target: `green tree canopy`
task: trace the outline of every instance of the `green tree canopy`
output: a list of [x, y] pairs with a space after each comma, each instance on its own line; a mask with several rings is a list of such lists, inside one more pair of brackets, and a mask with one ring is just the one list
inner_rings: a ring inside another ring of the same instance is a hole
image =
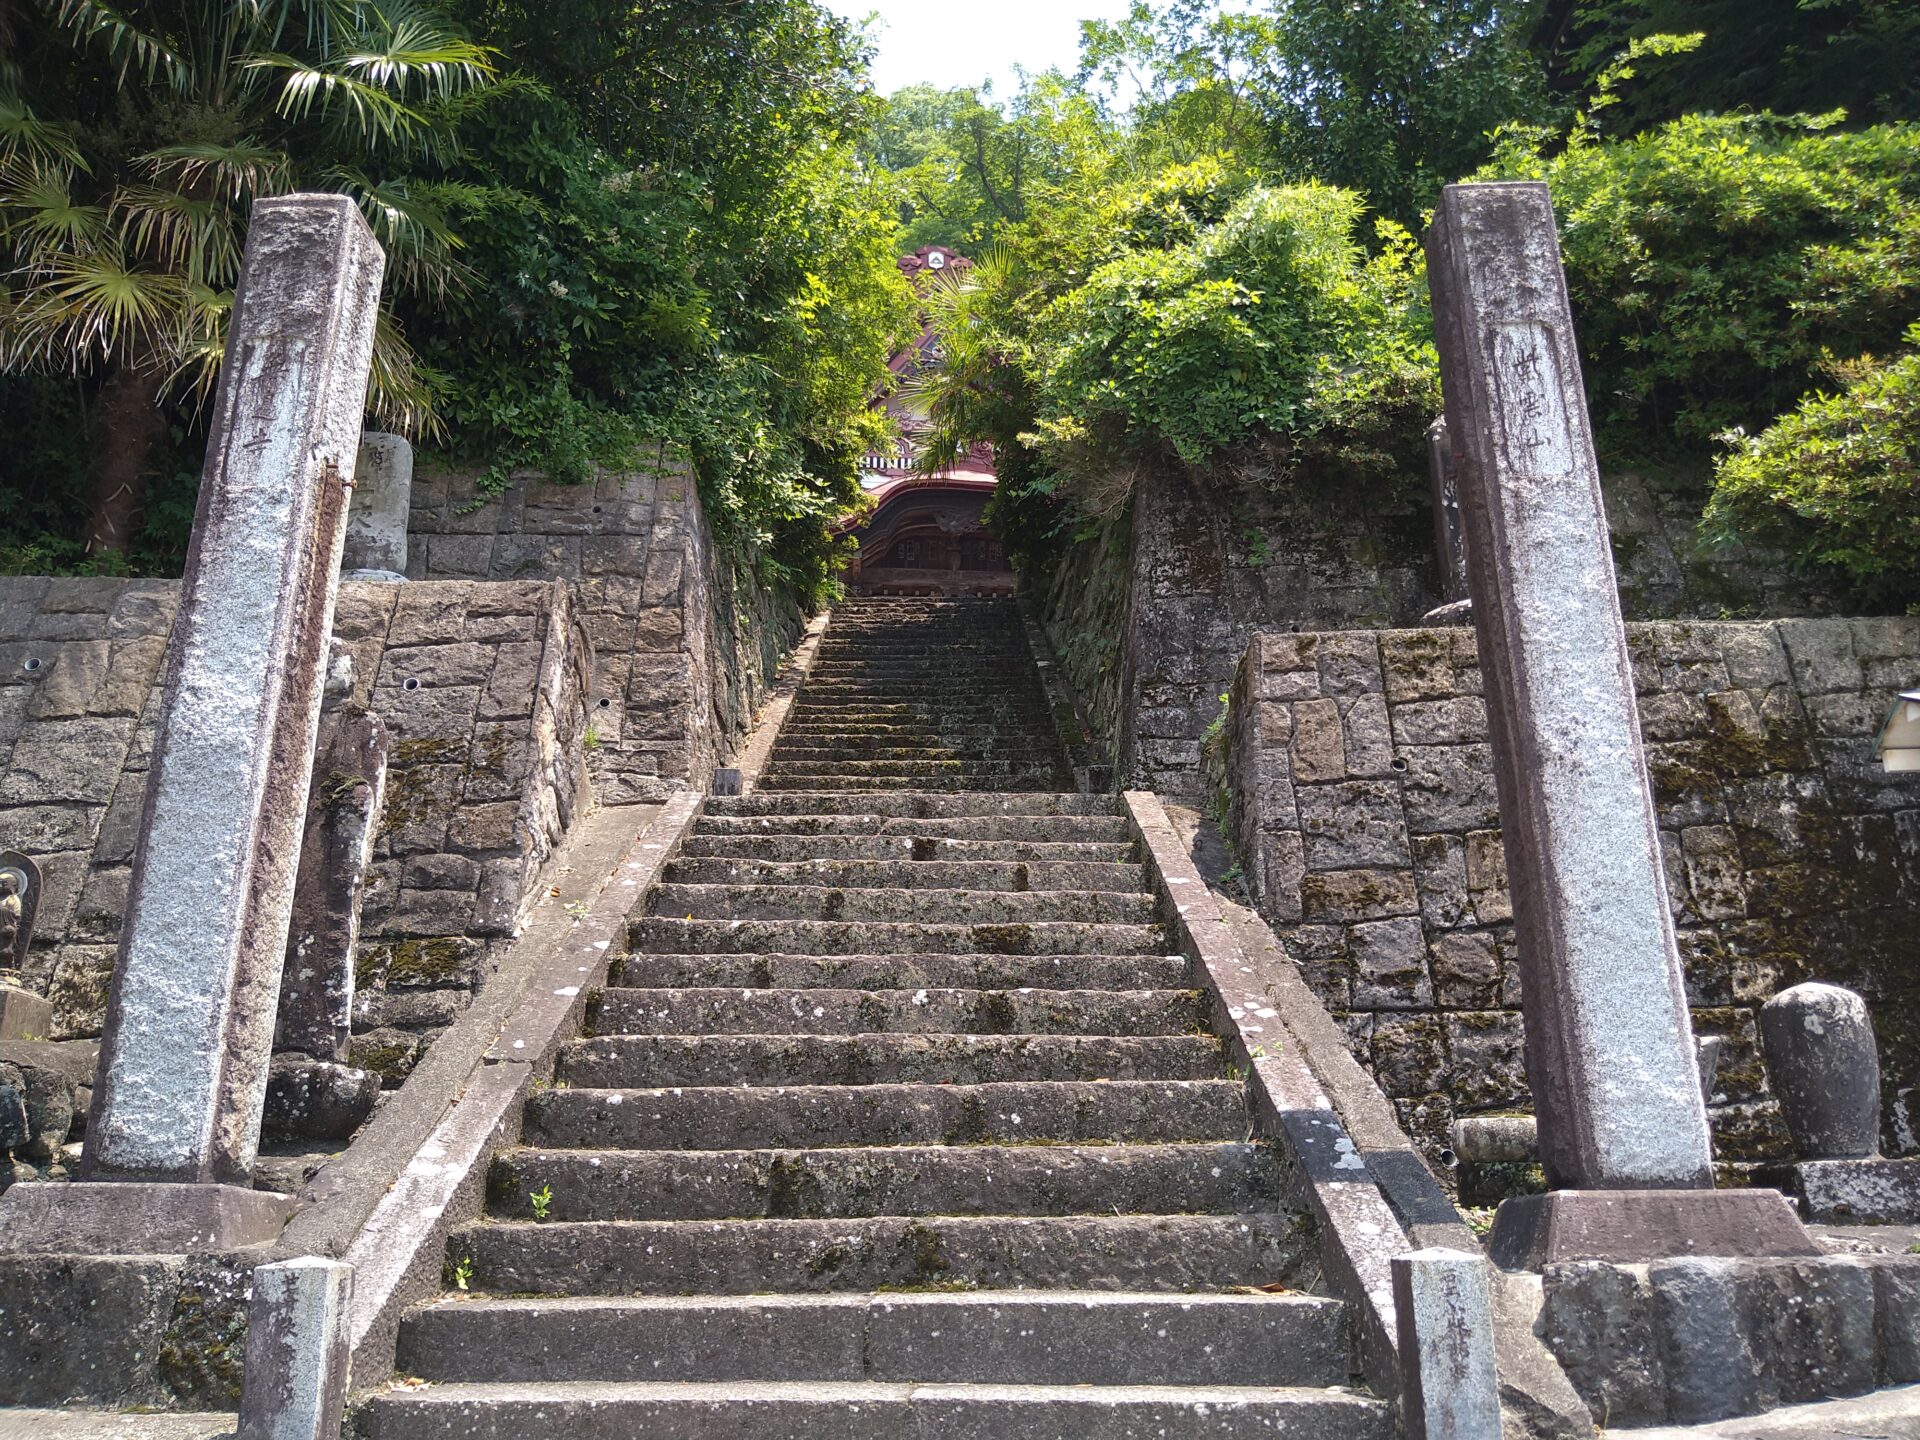
[[[101, 433], [85, 544], [91, 552], [123, 552], [140, 516], [149, 461], [167, 423], [158, 396], [174, 384], [204, 391], [216, 370], [253, 200], [301, 188], [340, 191], [355, 197], [389, 254], [390, 293], [441, 296], [463, 276], [447, 209], [463, 196], [438, 176], [457, 148], [459, 122], [493, 80], [492, 57], [430, 7], [405, 0], [287, 0], [252, 4], [156, 3], [127, 9], [72, 0], [18, 11], [0, 81], [0, 236], [6, 251], [6, 288], [0, 300], [0, 369], [62, 371], [99, 376]], [[431, 417], [430, 397], [414, 372], [411, 354], [389, 312], [383, 314], [373, 382], [373, 406], [389, 423], [416, 430]]]

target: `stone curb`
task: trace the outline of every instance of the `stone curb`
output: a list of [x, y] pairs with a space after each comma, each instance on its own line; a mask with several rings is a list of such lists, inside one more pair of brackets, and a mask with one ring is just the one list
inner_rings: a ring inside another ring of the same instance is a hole
[[[1270, 928], [1250, 911], [1223, 903], [1208, 889], [1157, 797], [1145, 792], [1125, 793], [1126, 812], [1146, 852], [1156, 891], [1209, 980], [1218, 1024], [1249, 1073], [1255, 1113], [1269, 1133], [1285, 1145], [1301, 1176], [1302, 1201], [1320, 1220], [1325, 1271], [1354, 1306], [1360, 1369], [1381, 1394], [1398, 1395], [1397, 1316], [1391, 1298], [1391, 1259], [1398, 1253], [1429, 1246], [1480, 1252], [1480, 1242], [1427, 1168], [1379, 1087], [1351, 1053], [1338, 1026], [1286, 956]], [[1530, 1436], [1585, 1437], [1593, 1433], [1588, 1409], [1532, 1328], [1542, 1300], [1540, 1281], [1491, 1274], [1495, 1343], [1503, 1406]]]
[[794, 703], [808, 679], [821, 642], [830, 624], [832, 613], [829, 609], [815, 617], [808, 623], [800, 641], [769, 688], [758, 717], [735, 758], [741, 777], [741, 795], [753, 794]]
[[1393, 1256], [1414, 1248], [1365, 1159], [1280, 1018], [1252, 962], [1229, 929], [1156, 795], [1128, 790], [1122, 800], [1147, 855], [1154, 886], [1211, 990], [1216, 1021], [1238, 1063], [1248, 1071], [1250, 1098], [1258, 1124], [1285, 1147], [1297, 1170], [1301, 1201], [1319, 1223], [1323, 1265], [1330, 1280], [1353, 1307], [1358, 1367], [1381, 1395], [1399, 1394], [1399, 1362], [1390, 1265]]
[[1027, 596], [1018, 597], [1019, 613], [1056, 735], [1082, 793], [1106, 793], [1111, 789], [1113, 766], [1097, 759], [1094, 746], [1081, 737], [1092, 732], [1073, 690], [1067, 680], [1043, 624], [1039, 621]]
[[704, 798], [688, 790], [674, 797], [633, 840], [618, 868], [561, 940], [535, 967], [520, 1001], [468, 1079], [466, 1087], [367, 1218], [343, 1256], [357, 1271], [350, 1327], [353, 1372], [358, 1389], [385, 1382], [392, 1371], [398, 1329], [404, 1309], [440, 1289], [446, 1232], [477, 1214], [484, 1198], [486, 1165], [494, 1148], [517, 1140], [522, 1102], [535, 1081], [550, 1075], [554, 1054], [578, 1029], [591, 993], [605, 983], [610, 957], [630, 915], [692, 823]]

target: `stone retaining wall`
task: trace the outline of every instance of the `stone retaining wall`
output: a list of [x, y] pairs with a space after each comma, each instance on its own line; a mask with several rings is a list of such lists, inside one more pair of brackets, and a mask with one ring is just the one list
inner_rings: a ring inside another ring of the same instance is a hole
[[[580, 798], [590, 649], [566, 587], [550, 580], [512, 583], [342, 584], [334, 635], [354, 654], [355, 700], [382, 718], [393, 735], [385, 811], [363, 909], [354, 1059], [396, 1082], [484, 981], [496, 948], [516, 931], [539, 869], [571, 823]], [[45, 882], [25, 982], [53, 999], [55, 1040], [99, 1035], [142, 806], [165, 646], [178, 592], [171, 582], [6, 578], [0, 582], [0, 844], [35, 857]]]
[[[1474, 632], [1463, 628], [1255, 635], [1236, 674], [1222, 763], [1230, 838], [1258, 904], [1430, 1157], [1442, 1162], [1454, 1116], [1526, 1106], [1518, 973]], [[1920, 775], [1887, 775], [1874, 759], [1873, 738], [1895, 691], [1920, 680], [1920, 619], [1629, 624], [1646, 741], [1696, 1031], [1726, 1037], [1710, 1112], [1721, 1162], [1782, 1159], [1787, 1139], [1767, 1087], [1757, 1039], [1756, 1008], [1779, 989], [1813, 978], [1860, 990], [1872, 1007], [1881, 1047], [1888, 1153], [1920, 1150], [1920, 969], [1913, 961], [1920, 920]]]
[[805, 621], [797, 606], [754, 585], [715, 547], [689, 466], [661, 448], [643, 468], [601, 474], [593, 484], [552, 484], [535, 475], [515, 475], [497, 497], [481, 492], [479, 477], [422, 464], [416, 468], [409, 525], [409, 576], [415, 579], [514, 581], [533, 576], [567, 581], [596, 654], [588, 703], [595, 741], [589, 757], [598, 796], [605, 803], [657, 803], [687, 785], [704, 789], [712, 770], [746, 734], [755, 706]]
[[[1127, 784], [1192, 804], [1203, 794], [1200, 749], [1247, 642], [1257, 630], [1308, 631], [1410, 625], [1439, 603], [1432, 519], [1423, 476], [1393, 493], [1343, 491], [1282, 476], [1275, 459], [1254, 449], [1199, 469], [1143, 472], [1124, 515], [1090, 531], [1061, 558], [1038, 601], [1045, 628], [1087, 718]], [[1748, 614], [1774, 616], [1831, 613], [1833, 600], [1766, 553], [1708, 552], [1697, 535], [1706, 477], [1616, 473], [1603, 480], [1622, 610], [1632, 620]]]

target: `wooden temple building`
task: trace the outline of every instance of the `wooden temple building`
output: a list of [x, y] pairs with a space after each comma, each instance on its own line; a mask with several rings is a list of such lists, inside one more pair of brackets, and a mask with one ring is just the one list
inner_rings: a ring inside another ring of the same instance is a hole
[[[938, 342], [930, 328], [924, 328], [916, 340], [893, 357], [889, 364], [900, 385], [877, 401], [896, 421], [900, 441], [894, 451], [869, 453], [862, 461], [862, 484], [872, 506], [842, 523], [842, 531], [856, 538], [859, 548], [843, 579], [849, 591], [856, 594], [974, 596], [1012, 594], [1015, 578], [997, 537], [983, 523], [982, 514], [997, 485], [992, 448], [976, 444], [930, 475], [920, 466], [928, 426], [901, 387], [940, 360]], [[968, 270], [972, 263], [946, 247], [927, 246], [899, 260], [902, 271], [916, 285], [939, 272]]]

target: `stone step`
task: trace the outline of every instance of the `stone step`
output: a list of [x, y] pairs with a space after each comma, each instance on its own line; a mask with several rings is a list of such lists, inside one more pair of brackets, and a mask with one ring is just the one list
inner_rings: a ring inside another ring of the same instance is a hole
[[641, 953], [688, 954], [802, 954], [983, 953], [1010, 955], [1056, 955], [1077, 953], [1115, 955], [1168, 953], [1166, 935], [1161, 925], [1092, 923], [1069, 921], [989, 923], [916, 923], [872, 921], [687, 919], [654, 914], [631, 924], [629, 949]]
[[916, 850], [913, 837], [904, 835], [830, 835], [797, 836], [740, 834], [726, 836], [694, 834], [684, 839], [677, 853], [684, 860], [740, 860], [783, 864], [836, 861], [941, 863], [1024, 862], [1057, 865], [1072, 862], [1116, 865], [1129, 863], [1134, 846], [1121, 842], [929, 840]]
[[732, 797], [712, 797], [705, 803], [707, 817], [752, 817], [814, 813], [924, 819], [945, 819], [1008, 816], [1057, 816], [1119, 818], [1118, 800], [1111, 796], [1057, 792], [1014, 795], [917, 793], [909, 792], [892, 794], [823, 796], [819, 802], [802, 804], [790, 798], [756, 794]]
[[977, 742], [991, 742], [1001, 737], [1033, 735], [1032, 727], [983, 724], [979, 725], [945, 725], [931, 719], [897, 723], [868, 723], [853, 716], [791, 722], [783, 728], [776, 749], [796, 742], [873, 743], [902, 746], [949, 743], [961, 745]]
[[1337, 1386], [1349, 1381], [1349, 1342], [1345, 1307], [1336, 1300], [1304, 1295], [1163, 1294], [1063, 1291], [1046, 1293], [784, 1295], [465, 1300], [441, 1302], [408, 1316], [400, 1333], [399, 1371], [436, 1382], [743, 1381], [978, 1383], [1033, 1385]]
[[770, 794], [837, 792], [849, 793], [891, 790], [907, 791], [946, 790], [956, 792], [994, 791], [1000, 793], [1040, 792], [1057, 788], [1062, 774], [1048, 770], [1025, 775], [984, 775], [970, 774], [931, 778], [923, 775], [913, 775], [890, 778], [874, 776], [834, 777], [823, 775], [784, 775], [776, 771], [765, 776], [760, 783], [759, 791]]
[[799, 861], [753, 861], [725, 858], [682, 858], [668, 865], [664, 878], [675, 885], [820, 886], [871, 889], [924, 888], [942, 890], [1036, 892], [1071, 890], [1116, 893], [1145, 891], [1148, 882], [1144, 865], [1079, 862], [987, 862], [940, 859], [923, 861], [908, 857], [885, 860], [852, 861], [823, 858]]
[[669, 1150], [748, 1145], [805, 1146], [1092, 1142], [1121, 1143], [1244, 1140], [1250, 1131], [1242, 1082], [1208, 1079], [1176, 1081], [1005, 1082], [981, 1084], [897, 1084], [797, 1086], [775, 1089], [731, 1085], [656, 1089], [553, 1088], [536, 1091], [528, 1100], [522, 1139], [530, 1145]]
[[831, 767], [838, 760], [859, 760], [873, 764], [903, 760], [938, 760], [960, 764], [980, 762], [1015, 768], [1033, 768], [1032, 752], [1017, 735], [997, 744], [948, 745], [789, 745], [782, 743], [774, 748], [774, 764], [781, 767], [796, 766], [818, 770]]
[[818, 696], [796, 700], [789, 713], [794, 722], [836, 722], [851, 719], [862, 723], [895, 722], [932, 722], [947, 725], [1002, 729], [1014, 722], [1042, 732], [1050, 723], [1050, 713], [1040, 705], [956, 696], [924, 697]]
[[567, 1084], [600, 1088], [727, 1085], [772, 1086], [911, 1083], [980, 1084], [1009, 1081], [1192, 1080], [1221, 1078], [1225, 1063], [1221, 1041], [1212, 1035], [1147, 1036], [884, 1034], [848, 1035], [631, 1035], [590, 1037], [570, 1041], [561, 1050], [560, 1075]]
[[[948, 673], [842, 673], [813, 680], [795, 697], [794, 708], [813, 712], [816, 718], [839, 710], [848, 712], [867, 705], [894, 707], [927, 707], [939, 712], [968, 712], [984, 716], [1017, 714], [1046, 716], [1049, 712], [1043, 691], [1031, 680], [971, 670]], [[847, 713], [840, 718], [864, 720], [861, 714]]]
[[[819, 729], [786, 736], [774, 747], [775, 762], [846, 758], [903, 759], [897, 752], [949, 751], [962, 755], [979, 754], [993, 759], [1032, 758], [1036, 752], [1027, 747], [1052, 744], [1052, 739], [1026, 727], [976, 728], [929, 726], [924, 734], [898, 731], [868, 732]], [[954, 758], [951, 754], [932, 758]]]
[[958, 674], [946, 677], [848, 677], [809, 683], [795, 702], [795, 707], [816, 713], [836, 709], [854, 710], [869, 705], [894, 706], [927, 706], [942, 712], [972, 713], [982, 715], [1047, 715], [1044, 698], [1039, 690], [994, 675]]
[[1031, 891], [910, 888], [884, 889], [783, 884], [754, 885], [661, 883], [652, 890], [647, 908], [656, 916], [721, 920], [881, 921], [933, 924], [1015, 924], [1035, 922], [1150, 925], [1159, 912], [1154, 896], [1138, 892], [1035, 890]]
[[534, 1219], [533, 1195], [545, 1195], [548, 1219], [559, 1221], [857, 1218], [910, 1215], [1009, 1216], [1236, 1214], [1280, 1210], [1280, 1164], [1273, 1151], [1257, 1144], [1232, 1143], [1106, 1146], [989, 1145], [833, 1149], [666, 1151], [519, 1148], [496, 1155], [489, 1174], [489, 1213], [517, 1220]]
[[1390, 1440], [1395, 1429], [1390, 1405], [1357, 1392], [1299, 1388], [1105, 1386], [929, 1385], [807, 1382], [453, 1384], [394, 1389], [371, 1397], [358, 1411], [359, 1440], [737, 1440], [1254, 1440]]
[[1009, 788], [1011, 782], [1032, 782], [1033, 789], [1059, 785], [1059, 769], [1050, 761], [998, 761], [971, 757], [957, 760], [862, 760], [777, 763], [766, 772], [765, 781], [781, 781], [786, 789], [855, 787], [863, 783], [873, 787], [891, 787], [918, 783], [924, 788], [955, 788], [960, 782], [972, 789]]
[[822, 955], [661, 955], [627, 956], [617, 962], [610, 984], [617, 987], [682, 988], [726, 987], [733, 990], [778, 987], [797, 990], [912, 991], [920, 988], [1074, 990], [1184, 990], [1189, 984], [1189, 966], [1181, 956], [1110, 956], [1086, 955], [1034, 956], [913, 954], [824, 956]]
[[1023, 695], [1038, 690], [1032, 665], [1009, 660], [966, 657], [950, 660], [917, 659], [898, 654], [870, 653], [817, 658], [807, 676], [804, 691], [814, 691], [829, 684], [907, 684], [946, 685], [975, 683], [995, 691]]
[[[924, 859], [938, 858], [937, 844], [957, 840], [1019, 841], [1033, 843], [1133, 843], [1128, 823], [1120, 817], [1101, 815], [1010, 814], [925, 818], [867, 813], [806, 813], [816, 805], [827, 806], [842, 797], [826, 796], [796, 802], [793, 814], [767, 812], [751, 816], [701, 816], [690, 833], [696, 838], [750, 836], [813, 837], [831, 835], [899, 837], [927, 840]], [[876, 807], [890, 796], [870, 796]]]
[[1227, 1216], [901, 1217], [696, 1221], [484, 1222], [459, 1228], [449, 1238], [448, 1253], [457, 1267], [466, 1258], [472, 1290], [501, 1294], [732, 1294], [870, 1291], [896, 1287], [963, 1289], [1080, 1289], [1173, 1292], [1293, 1283], [1313, 1264], [1313, 1224], [1300, 1215], [1248, 1214]]
[[588, 1034], [603, 1036], [662, 1035], [871, 1035], [876, 1034], [1145, 1036], [1190, 1034], [1205, 1031], [1208, 1012], [1200, 992], [1192, 990], [922, 989], [726, 988], [667, 989], [613, 988], [604, 991], [592, 1014]]

